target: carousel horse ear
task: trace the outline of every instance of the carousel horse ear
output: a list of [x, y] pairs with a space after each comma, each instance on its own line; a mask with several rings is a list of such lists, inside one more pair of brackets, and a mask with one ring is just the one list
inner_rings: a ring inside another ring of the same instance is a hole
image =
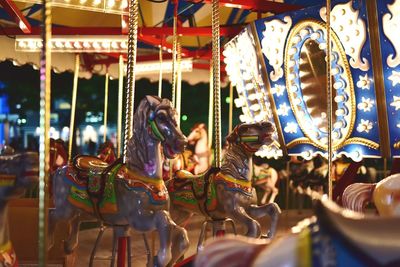
[[226, 137], [226, 141], [230, 143], [232, 143], [237, 142], [239, 138], [238, 133], [238, 129], [239, 125], [235, 127], [230, 134]]
[[147, 95], [146, 98], [147, 101], [152, 108], [154, 108], [161, 103], [161, 99], [159, 97], [150, 95]]

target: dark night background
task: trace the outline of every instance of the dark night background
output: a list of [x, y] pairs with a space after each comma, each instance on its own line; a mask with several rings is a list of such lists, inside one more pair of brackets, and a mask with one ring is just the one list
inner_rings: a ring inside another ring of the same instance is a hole
[[[10, 107], [10, 113], [19, 114], [22, 118], [27, 110], [39, 111], [39, 72], [33, 69], [31, 65], [14, 66], [11, 61], [0, 62], [0, 80], [3, 84], [0, 89], [0, 93], [8, 95], [8, 103]], [[200, 83], [193, 86], [183, 80], [182, 85], [182, 106], [181, 115], [187, 115], [187, 121], [181, 121], [181, 128], [185, 134], [189, 134], [192, 126], [198, 122], [208, 122], [208, 112], [209, 84], [205, 83]], [[86, 112], [103, 112], [104, 106], [104, 76], [93, 75], [92, 79], [79, 79], [77, 100], [76, 121], [77, 124], [84, 122]], [[67, 72], [57, 74], [52, 71], [52, 113], [54, 109], [55, 100], [63, 99], [67, 102], [71, 102], [72, 95], [73, 73]], [[136, 80], [135, 107], [145, 95], [157, 95], [158, 87], [158, 82], [151, 82], [147, 79]], [[116, 124], [117, 120], [117, 112], [118, 80], [110, 80], [109, 87], [109, 97], [108, 120], [109, 124]], [[226, 136], [228, 128], [229, 104], [225, 101], [229, 95], [229, 87], [221, 88], [221, 104], [222, 136]], [[171, 98], [171, 84], [167, 81], [163, 79], [163, 98]], [[69, 126], [69, 112], [67, 111], [59, 117], [59, 127]], [[234, 106], [233, 125], [239, 123], [238, 117], [242, 112]], [[21, 108], [16, 110], [16, 104], [21, 104]], [[234, 99], [238, 96], [234, 92]]]

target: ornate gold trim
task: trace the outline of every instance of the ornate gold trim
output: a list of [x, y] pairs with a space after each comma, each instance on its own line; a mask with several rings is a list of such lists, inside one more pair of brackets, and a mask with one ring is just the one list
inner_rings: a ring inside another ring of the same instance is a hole
[[277, 112], [277, 110], [275, 102], [273, 96], [271, 92], [271, 87], [267, 73], [267, 69], [264, 60], [260, 44], [260, 40], [259, 40], [256, 27], [253, 21], [250, 25], [252, 34], [256, 45], [256, 52], [258, 57], [258, 61], [260, 62], [262, 70], [261, 73], [267, 93], [268, 98], [271, 105], [271, 108], [276, 127], [277, 129], [279, 142], [280, 144], [279, 149], [280, 147], [282, 151], [284, 156], [288, 155], [287, 148], [285, 145], [284, 135], [283, 134], [282, 129]]
[[[292, 101], [294, 98], [293, 93], [289, 89], [291, 86], [291, 81], [287, 78], [289, 71], [288, 63], [291, 58], [289, 55], [288, 50], [293, 46], [291, 41], [297, 33], [307, 26], [324, 30], [325, 28], [325, 23], [312, 19], [307, 19], [296, 24], [290, 32], [285, 49], [285, 58], [284, 63], [286, 88], [288, 95], [291, 108], [295, 116], [301, 130], [309, 141], [308, 143], [313, 145], [318, 148], [326, 151], [328, 147], [324, 144], [314, 138], [305, 128], [300, 119], [299, 111]], [[333, 150], [337, 150], [344, 146], [345, 141], [349, 138], [354, 128], [356, 113], [356, 105], [353, 80], [348, 61], [342, 45], [336, 33], [332, 31], [333, 51], [337, 52], [340, 56], [340, 60], [343, 61], [344, 69], [346, 77], [348, 80], [345, 90], [349, 95], [349, 102], [350, 116], [349, 120], [350, 122], [346, 133], [338, 140], [334, 140]]]
[[[370, 140], [364, 138], [354, 137], [355, 138], [350, 138], [343, 142], [343, 146], [342, 147], [347, 145], [354, 144], [358, 144], [363, 145], [376, 150], [379, 149], [380, 145], [377, 143]], [[315, 146], [314, 144], [310, 142], [310, 140], [306, 137], [302, 137], [293, 140], [287, 144], [287, 148], [289, 149], [301, 144], [310, 144]], [[396, 144], [398, 144], [400, 150], [400, 142]]]
[[358, 137], [354, 137], [349, 139], [344, 142], [343, 146], [351, 144], [358, 144], [366, 146], [373, 149], [378, 150], [380, 147], [381, 146], [377, 143], [367, 139]]
[[287, 144], [286, 145], [288, 149], [289, 149], [301, 144], [309, 144], [314, 145], [314, 144], [310, 142], [309, 138], [305, 137], [300, 137], [302, 138], [298, 138], [293, 140]]
[[393, 145], [394, 149], [400, 149], [400, 142], [398, 142]]

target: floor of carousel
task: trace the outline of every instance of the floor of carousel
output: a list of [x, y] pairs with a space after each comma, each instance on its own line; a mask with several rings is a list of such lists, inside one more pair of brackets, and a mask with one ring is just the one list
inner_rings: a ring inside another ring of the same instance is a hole
[[[89, 257], [98, 233], [98, 229], [90, 229], [80, 231], [79, 246], [77, 251], [76, 264], [77, 267], [87, 267], [89, 263]], [[276, 240], [284, 236], [289, 233], [291, 227], [297, 224], [298, 221], [312, 215], [312, 210], [303, 210], [301, 213], [296, 210], [289, 210], [287, 211], [282, 211], [280, 218]], [[146, 266], [147, 257], [142, 237], [139, 233], [131, 232], [132, 248], [132, 262], [133, 266]], [[190, 247], [185, 256], [189, 256], [196, 253], [197, 243], [202, 223], [202, 217], [198, 216], [194, 216], [191, 220], [187, 227], [190, 241]], [[98, 249], [97, 257], [105, 258], [111, 256], [112, 236], [112, 230], [107, 230], [104, 235], [101, 243]], [[110, 262], [107, 260], [96, 260], [93, 265], [97, 267], [110, 266]], [[238, 230], [241, 234], [244, 230], [244, 228], [238, 226]], [[262, 225], [268, 225], [269, 221], [264, 221]], [[149, 243], [151, 241], [150, 234], [148, 234]], [[210, 236], [209, 231], [207, 236]]]

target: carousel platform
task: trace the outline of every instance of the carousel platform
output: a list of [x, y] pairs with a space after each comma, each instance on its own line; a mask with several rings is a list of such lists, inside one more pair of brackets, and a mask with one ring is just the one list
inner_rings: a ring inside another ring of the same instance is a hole
[[[89, 257], [98, 233], [98, 229], [89, 229], [80, 231], [80, 240], [75, 263], [79, 267], [87, 267], [89, 263]], [[279, 223], [278, 231], [275, 241], [288, 234], [291, 227], [295, 226], [299, 220], [301, 220], [312, 215], [312, 210], [304, 210], [300, 212], [297, 210], [282, 211]], [[133, 266], [146, 266], [147, 256], [143, 241], [141, 234], [131, 231], [132, 247], [132, 262]], [[112, 239], [112, 230], [106, 230], [101, 243], [96, 254], [99, 259], [95, 260], [93, 266], [100, 267], [110, 266], [110, 263], [108, 259], [111, 255]], [[190, 256], [196, 253], [197, 243], [203, 218], [199, 216], [193, 216], [187, 227], [190, 241], [190, 247], [185, 256]], [[147, 235], [150, 245], [153, 246], [157, 249], [158, 245], [157, 241], [158, 237], [155, 235], [155, 241], [152, 245], [152, 234]], [[244, 232], [244, 228], [239, 226], [237, 230], [241, 233]], [[263, 225], [270, 223], [267, 221], [262, 221]], [[207, 236], [211, 235], [210, 230]]]

